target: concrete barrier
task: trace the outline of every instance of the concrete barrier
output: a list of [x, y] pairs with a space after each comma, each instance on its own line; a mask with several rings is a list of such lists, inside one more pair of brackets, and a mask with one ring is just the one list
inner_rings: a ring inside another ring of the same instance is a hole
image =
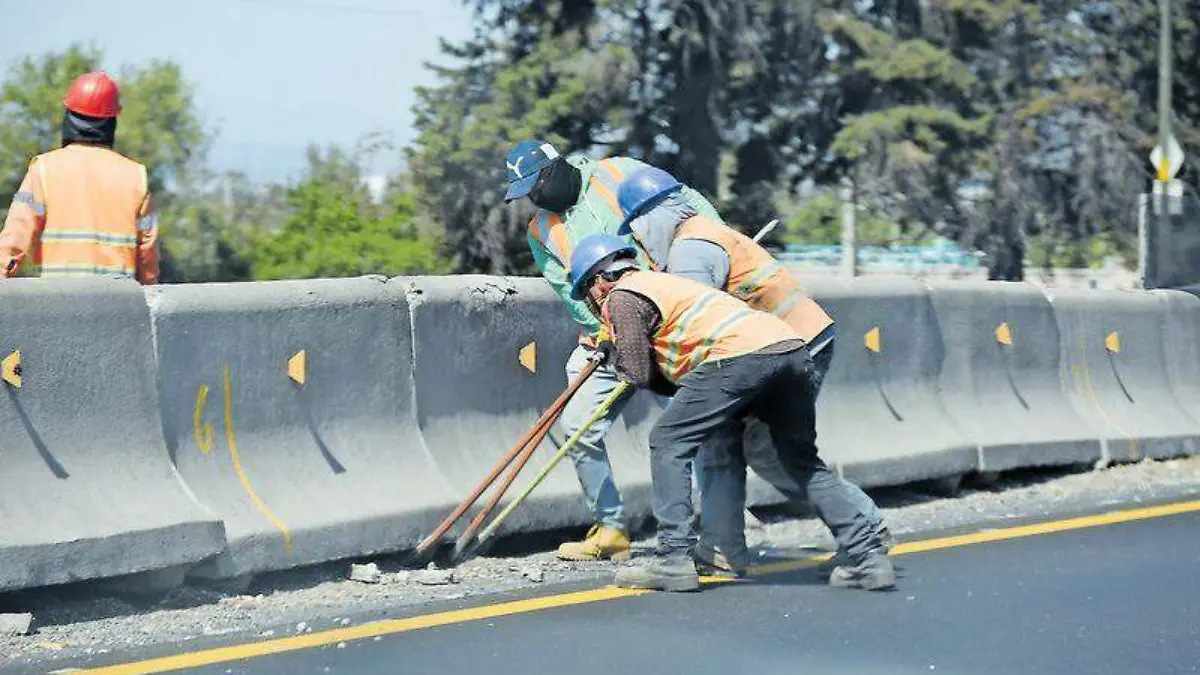
[[104, 280], [65, 281], [11, 280], [0, 285], [0, 354], [11, 377], [19, 350], [21, 387], [0, 383], [0, 427], [5, 431], [0, 446], [0, 591], [150, 571], [194, 563], [217, 553], [225, 544], [221, 523], [193, 500], [168, 460], [161, 433], [149, 316], [137, 283]]
[[1001, 282], [961, 282], [929, 285], [945, 352], [940, 381], [942, 399], [952, 419], [980, 450], [979, 469], [988, 471], [1095, 461], [1101, 457], [1101, 446], [1096, 431], [1079, 416], [1066, 395], [1060, 375], [1060, 334], [1052, 307], [1043, 292], [1029, 284]]
[[[356, 279], [153, 287], [106, 281], [11, 281], [0, 287], [0, 369], [15, 382], [12, 353], [20, 349], [22, 386], [0, 384], [0, 422], [8, 432], [0, 447], [0, 591], [189, 566], [198, 575], [228, 577], [407, 548], [428, 532], [565, 387], [564, 363], [576, 343], [576, 330], [560, 302], [541, 279], [466, 276]], [[825, 458], [849, 479], [868, 487], [950, 476], [965, 472], [1200, 452], [1200, 299], [1178, 291], [1108, 293], [1057, 291], [1051, 299], [1031, 285], [999, 283], [926, 284], [912, 280], [872, 278], [814, 284], [812, 291], [838, 321], [836, 355], [818, 404], [818, 440]], [[644, 392], [628, 405], [607, 441], [631, 521], [650, 516], [650, 481], [646, 439], [659, 408]], [[507, 523], [505, 531], [535, 531], [590, 522], [572, 468], [565, 463]], [[548, 441], [517, 483], [520, 488], [554, 451]], [[781, 497], [756, 479], [755, 502], [770, 503]], [[747, 456], [755, 473], [772, 470], [759, 464], [750, 444]]]
[[[929, 294], [923, 283], [907, 279], [865, 278], [851, 282], [824, 280], [807, 284], [812, 294], [834, 318], [837, 332], [834, 357], [818, 401], [818, 443], [822, 456], [851, 481], [866, 488], [962, 474], [978, 468], [976, 447], [952, 423], [938, 395], [938, 378], [944, 351]], [[755, 449], [767, 439], [748, 438], [747, 461], [757, 474], [786, 480], [773, 463], [764, 462]], [[752, 478], [750, 492], [753, 504], [768, 504], [782, 497]]]
[[1200, 422], [1200, 294], [1194, 296], [1184, 291], [1154, 291], [1163, 298], [1166, 306], [1166, 324], [1164, 333], [1165, 353], [1167, 360], [1167, 378], [1175, 398], [1192, 420]]
[[380, 277], [354, 279], [157, 287], [147, 291], [155, 326], [166, 439], [173, 460], [199, 499], [225, 520], [229, 549], [197, 574], [226, 577], [406, 548], [432, 527], [458, 494], [446, 485], [417, 432], [412, 391], [411, 334], [406, 304]]
[[1171, 389], [1164, 339], [1167, 323], [1166, 298], [1160, 294], [1141, 292], [1062, 290], [1049, 294], [1062, 336], [1062, 375], [1076, 408], [1089, 422], [1101, 440], [1105, 459], [1130, 461], [1148, 457], [1161, 458], [1192, 453], [1200, 449], [1200, 426], [1183, 411]]
[[[425, 442], [457, 494], [466, 494], [496, 461], [531, 425], [538, 415], [567, 387], [565, 364], [576, 343], [577, 331], [561, 302], [541, 279], [462, 276], [397, 278], [390, 281], [407, 295], [412, 315], [417, 415]], [[648, 413], [644, 404], [631, 403], [608, 437], [608, 446], [615, 473], [632, 518], [649, 513], [649, 466], [644, 443]], [[506, 522], [502, 531], [533, 530], [581, 524], [591, 521], [569, 461], [562, 464], [533, 495], [530, 501]], [[554, 444], [547, 440], [509, 493], [514, 495], [554, 453]], [[557, 427], [553, 437], [560, 443], [566, 439]]]

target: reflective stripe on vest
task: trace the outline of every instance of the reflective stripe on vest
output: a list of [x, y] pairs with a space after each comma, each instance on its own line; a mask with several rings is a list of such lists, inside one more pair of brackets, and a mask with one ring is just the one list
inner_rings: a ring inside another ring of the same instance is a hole
[[134, 277], [137, 269], [139, 224], [148, 225], [153, 216], [139, 217], [148, 194], [147, 175], [144, 167], [106, 148], [76, 144], [39, 156], [37, 163], [45, 203], [46, 221], [40, 239], [39, 260], [42, 277], [70, 277], [103, 276]]
[[114, 266], [62, 263], [64, 264], [42, 264], [41, 269], [41, 276], [47, 278], [51, 277], [60, 278], [108, 276], [124, 278], [134, 278], [136, 271], [132, 268]]
[[[667, 379], [676, 384], [689, 372], [701, 364], [748, 354], [789, 339], [798, 339], [796, 333], [783, 321], [766, 313], [753, 310], [733, 297], [690, 280], [663, 273], [640, 271], [625, 275], [617, 284], [617, 289], [635, 292], [654, 303], [662, 318], [652, 338], [657, 365]], [[606, 322], [613, 331], [606, 307]]]
[[756, 309], [773, 314], [787, 322], [808, 343], [833, 323], [832, 318], [814, 301], [806, 295], [797, 280], [764, 249], [750, 238], [734, 229], [698, 214], [681, 224], [674, 241], [691, 239], [707, 241], [722, 248], [729, 256], [730, 268], [725, 291]]

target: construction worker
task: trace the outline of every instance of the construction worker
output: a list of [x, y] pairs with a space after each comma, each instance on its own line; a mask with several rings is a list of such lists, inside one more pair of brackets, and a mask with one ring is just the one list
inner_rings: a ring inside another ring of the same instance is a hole
[[[656, 268], [726, 292], [754, 308], [781, 317], [804, 341], [814, 361], [814, 384], [818, 392], [832, 361], [835, 338], [834, 321], [818, 303], [804, 293], [798, 281], [757, 242], [729, 226], [700, 214], [681, 195], [682, 184], [667, 172], [654, 166], [633, 172], [618, 189], [618, 201], [625, 216], [618, 235], [631, 235]], [[709, 512], [745, 499], [745, 474], [740, 475], [734, 483], [710, 482], [713, 488], [732, 491], [732, 496], [713, 500], [713, 509], [705, 509], [700, 544], [696, 550], [697, 558], [708, 573], [732, 572], [739, 575], [748, 562], [742, 512]], [[752, 418], [747, 423], [747, 453], [750, 465], [761, 475], [775, 474], [777, 479], [787, 478], [779, 465], [769, 461], [776, 452], [751, 452], [771, 441], [763, 424]], [[846, 484], [884, 541], [891, 542], [891, 536], [874, 502], [857, 486]]]
[[[617, 200], [617, 188], [629, 174], [649, 165], [625, 156], [594, 161], [581, 155], [562, 156], [551, 144], [541, 140], [526, 140], [517, 144], [506, 158], [508, 185], [505, 203], [527, 196], [539, 210], [529, 223], [528, 240], [537, 268], [567, 305], [572, 316], [581, 327], [579, 346], [572, 352], [566, 367], [569, 380], [575, 379], [596, 349], [601, 323], [586, 304], [571, 298], [568, 265], [574, 248], [581, 239], [595, 233], [615, 234], [624, 219]], [[557, 556], [567, 560], [623, 559], [629, 557], [630, 545], [620, 493], [615, 483], [603, 438], [628, 401], [628, 396], [609, 409], [607, 416], [583, 434], [571, 457], [595, 523], [584, 540], [562, 544]], [[567, 436], [575, 433], [619, 383], [617, 374], [609, 365], [600, 367], [578, 391], [564, 410], [559, 422]], [[716, 210], [698, 193], [684, 185], [679, 194], [701, 213], [719, 221]]]
[[[677, 390], [650, 434], [654, 513], [658, 523], [658, 550], [647, 562], [621, 569], [616, 576], [617, 586], [672, 591], [694, 590], [700, 586], [693, 551], [697, 543], [693, 527], [691, 464], [698, 459], [704, 466], [702, 487], [710, 501], [720, 495], [710, 487], [714, 476], [745, 471], [742, 426], [750, 414], [763, 421], [773, 439], [772, 448], [788, 479], [770, 482], [791, 499], [809, 501], [845, 552], [845, 561], [832, 570], [828, 582], [835, 587], [881, 590], [895, 586], [895, 573], [880, 537], [845, 482], [823, 464], [815, 442], [815, 389], [813, 361], [798, 333], [779, 317], [753, 309], [733, 296], [672, 274], [638, 269], [635, 246], [618, 237], [598, 233], [581, 240], [571, 258], [572, 297], [585, 301], [603, 316], [620, 375], [639, 389], [663, 380]], [[744, 503], [726, 505], [727, 510], [740, 512]]]
[[155, 284], [159, 274], [156, 225], [145, 167], [112, 150], [120, 107], [118, 84], [103, 72], [91, 72], [76, 79], [63, 102], [62, 147], [34, 158], [11, 204], [0, 238], [0, 279], [15, 275], [32, 249], [42, 277], [114, 277], [135, 278], [143, 284]]

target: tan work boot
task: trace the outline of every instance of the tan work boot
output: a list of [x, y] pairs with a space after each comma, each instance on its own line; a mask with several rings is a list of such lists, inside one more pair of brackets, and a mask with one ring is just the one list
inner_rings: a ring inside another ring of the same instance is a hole
[[630, 541], [626, 533], [621, 530], [607, 526], [596, 524], [590, 529], [586, 538], [578, 542], [568, 542], [563, 544], [558, 548], [557, 557], [563, 560], [578, 561], [587, 561], [609, 559], [622, 562], [631, 558]]

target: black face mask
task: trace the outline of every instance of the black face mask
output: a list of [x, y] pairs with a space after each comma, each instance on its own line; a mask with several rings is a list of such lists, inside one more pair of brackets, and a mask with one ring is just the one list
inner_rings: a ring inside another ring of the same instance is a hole
[[114, 143], [117, 124], [117, 118], [94, 118], [81, 115], [65, 110], [62, 126], [62, 146], [65, 147], [70, 144], [79, 142], [111, 147]]
[[561, 157], [541, 170], [538, 180], [528, 195], [532, 202], [539, 207], [556, 214], [562, 214], [577, 203], [582, 179], [580, 171]]

